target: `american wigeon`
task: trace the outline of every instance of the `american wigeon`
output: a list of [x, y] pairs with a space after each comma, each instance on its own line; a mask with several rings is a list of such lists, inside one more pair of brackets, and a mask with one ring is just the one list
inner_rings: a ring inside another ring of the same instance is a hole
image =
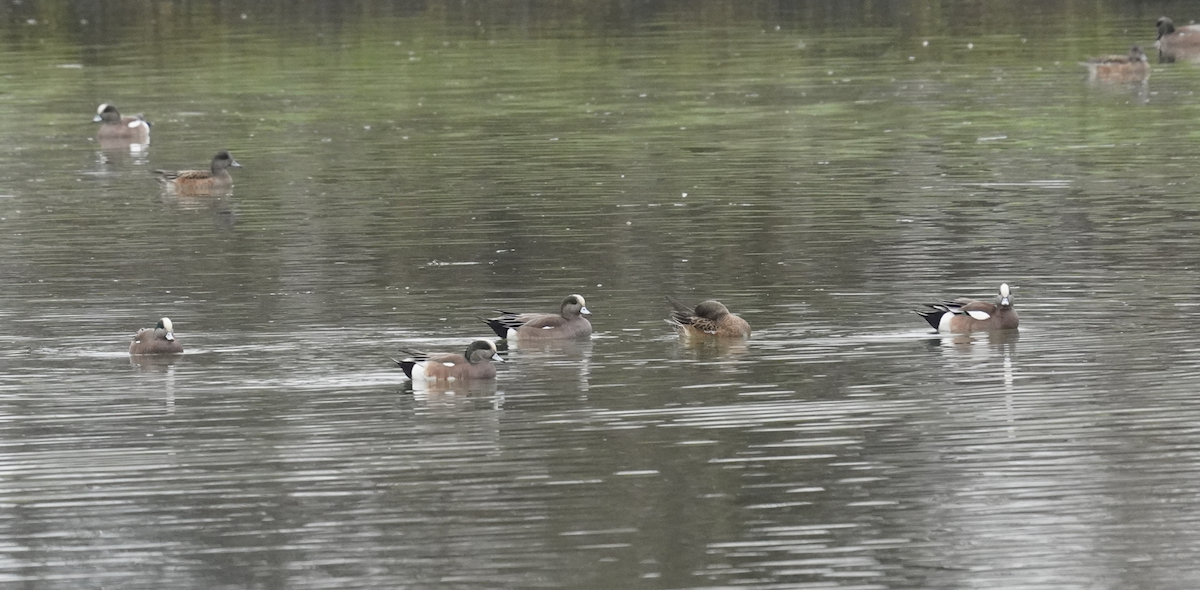
[[516, 313], [501, 311], [499, 317], [484, 320], [500, 338], [535, 339], [581, 339], [590, 337], [592, 330], [591, 323], [582, 315], [590, 315], [590, 311], [586, 308], [584, 297], [574, 293], [563, 300], [559, 314]]
[[222, 149], [213, 156], [209, 170], [190, 170], [178, 171], [154, 170], [159, 176], [159, 180], [170, 188], [180, 192], [200, 192], [221, 189], [227, 189], [233, 186], [233, 181], [228, 172], [229, 167], [241, 168], [240, 164], [236, 162], [228, 151]]
[[1150, 74], [1150, 68], [1148, 60], [1142, 49], [1136, 45], [1131, 47], [1129, 55], [1113, 55], [1090, 59], [1083, 64], [1088, 70], [1088, 80], [1094, 82], [1103, 82], [1125, 84], [1145, 82]]
[[1176, 58], [1193, 59], [1200, 57], [1200, 25], [1187, 25], [1176, 28], [1174, 24], [1170, 18], [1164, 16], [1159, 18], [1156, 24], [1157, 30], [1157, 39], [1154, 46], [1158, 49], [1160, 62], [1173, 62]]
[[995, 303], [963, 298], [936, 304], [927, 304], [930, 310], [917, 311], [934, 329], [941, 332], [962, 333], [997, 330], [1017, 329], [1019, 321], [1012, 303], [1012, 297], [1008, 284], [1000, 284], [999, 292]]
[[176, 354], [184, 352], [182, 344], [174, 338], [172, 321], [165, 317], [158, 321], [154, 328], [142, 328], [134, 335], [128, 352], [132, 355], [159, 354]]
[[103, 143], [123, 142], [128, 143], [148, 144], [150, 140], [150, 123], [144, 119], [142, 115], [122, 116], [114, 105], [106, 103], [99, 105], [93, 121], [102, 123], [97, 134], [97, 140]]
[[457, 381], [494, 379], [497, 373], [496, 368], [492, 361], [504, 362], [493, 343], [485, 340], [478, 340], [471, 343], [463, 354], [442, 353], [438, 354], [431, 354], [413, 350], [401, 350], [407, 357], [402, 360], [391, 359], [402, 368], [407, 377], [414, 381]]
[[726, 306], [715, 300], [703, 301], [693, 309], [670, 296], [665, 297], [674, 308], [666, 322], [673, 326], [681, 337], [714, 337], [749, 338], [751, 333], [750, 325], [742, 318], [729, 312]]

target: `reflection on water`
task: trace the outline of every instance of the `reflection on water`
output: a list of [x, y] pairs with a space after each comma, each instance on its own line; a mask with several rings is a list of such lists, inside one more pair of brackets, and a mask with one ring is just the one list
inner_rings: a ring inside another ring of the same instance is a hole
[[[505, 375], [508, 379], [525, 383], [549, 379], [544, 385], [554, 388], [562, 387], [569, 391], [587, 392], [589, 388], [594, 342], [590, 341], [569, 340], [521, 341], [514, 339], [506, 341], [508, 353], [505, 357], [506, 362], [513, 364], [507, 369], [512, 372]], [[561, 385], [554, 383], [561, 380]], [[597, 335], [593, 338], [603, 338]]]
[[97, 141], [101, 149], [97, 152], [97, 160], [102, 168], [112, 168], [136, 165], [145, 165], [149, 162], [148, 145], [106, 141]]
[[214, 229], [224, 232], [232, 231], [237, 221], [237, 214], [234, 199], [230, 190], [227, 195], [223, 195], [178, 193], [173, 191], [162, 191], [162, 201], [166, 204], [179, 210], [199, 214], [206, 214], [211, 217]]
[[749, 351], [749, 340], [737, 338], [710, 338], [706, 339], [694, 338], [680, 338], [679, 343], [680, 348], [685, 351], [691, 359], [701, 362], [708, 361], [720, 361], [726, 359], [734, 359], [745, 356]]
[[165, 408], [168, 413], [173, 413], [175, 406], [176, 374], [176, 366], [178, 362], [177, 355], [130, 355], [130, 362], [138, 371], [156, 376], [162, 375], [163, 400]]
[[415, 400], [428, 410], [433, 410], [439, 408], [454, 409], [464, 405], [468, 408], [485, 407], [495, 410], [504, 409], [504, 392], [497, 387], [496, 381], [478, 381], [451, 383], [418, 381], [408, 383], [406, 388], [401, 390], [401, 393], [413, 394]]
[[[1097, 12], [1016, 3], [780, 5], [719, 2], [568, 5], [376, 2], [237, 7], [205, 3], [73, 6], [25, 2], [0, 6], [6, 42], [0, 221], [0, 526], [0, 581], [31, 587], [212, 588], [216, 587], [797, 588], [1194, 588], [1200, 348], [1193, 329], [1200, 210], [1193, 195], [1197, 77], [1192, 63], [1155, 64], [1147, 85], [1088, 85], [1078, 62], [1121, 46], [1152, 47], [1156, 11], [1121, 2]], [[411, 384], [388, 358], [402, 347], [445, 351], [490, 334], [480, 320], [497, 301], [555, 301], [567, 292], [587, 292], [595, 333], [589, 342], [509, 342], [496, 381], [428, 388]], [[1006, 281], [1019, 286], [1020, 333], [933, 335], [911, 310], [944, 294]], [[749, 341], [681, 342], [663, 320], [663, 296], [686, 287], [731, 302], [756, 330]], [[227, 146], [245, 166], [228, 195], [163, 192], [150, 173]], [[103, 101], [134, 103], [155, 122], [153, 148], [100, 146], [82, 113]], [[168, 316], [187, 328], [188, 353], [166, 359], [127, 356], [128, 337], [143, 318]]]

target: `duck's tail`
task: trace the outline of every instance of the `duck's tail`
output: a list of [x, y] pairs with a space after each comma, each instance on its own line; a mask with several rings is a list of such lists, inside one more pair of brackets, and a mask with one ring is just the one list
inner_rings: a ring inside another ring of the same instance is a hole
[[400, 360], [390, 357], [389, 358], [399, 366], [410, 380], [412, 379], [412, 373], [413, 369], [416, 364], [416, 361], [411, 359]]

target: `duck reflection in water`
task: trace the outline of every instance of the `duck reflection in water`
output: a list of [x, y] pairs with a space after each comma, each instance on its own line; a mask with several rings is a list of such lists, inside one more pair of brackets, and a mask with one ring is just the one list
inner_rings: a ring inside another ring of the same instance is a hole
[[129, 355], [129, 364], [139, 372], [144, 373], [162, 373], [172, 369], [186, 358], [184, 355], [174, 354], [163, 355], [161, 354], [151, 354], [147, 355]]
[[928, 339], [931, 347], [938, 348], [950, 355], [963, 357], [972, 356], [985, 358], [990, 355], [992, 351], [1012, 351], [1020, 338], [1020, 330], [1001, 330], [997, 331], [930, 335], [937, 337]]
[[[964, 334], [942, 335], [935, 339], [930, 339], [930, 347], [940, 350], [947, 360], [966, 363], [960, 369], [965, 373], [969, 373], [974, 379], [990, 371], [981, 370], [981, 362], [989, 365], [997, 360], [1002, 361], [1000, 368], [1003, 382], [1010, 389], [1014, 380], [1014, 368], [1013, 363], [1017, 353], [1017, 345], [1021, 333], [1017, 330], [1001, 330], [999, 331], [979, 332]], [[946, 368], [952, 372], [956, 369], [952, 365]]]
[[497, 344], [498, 348], [512, 351], [508, 358], [521, 361], [512, 368], [519, 373], [512, 378], [518, 381], [535, 381], [548, 380], [556, 382], [575, 380], [580, 391], [588, 391], [590, 384], [591, 360], [595, 343], [591, 340], [553, 339], [532, 339], [530, 340], [502, 340]]
[[[478, 409], [480, 402], [493, 409], [500, 409], [503, 404], [504, 396], [495, 380], [472, 380], [457, 382], [420, 381], [409, 381], [404, 392], [413, 395], [414, 399], [424, 402], [428, 407]], [[467, 403], [460, 400], [472, 400]]]
[[682, 350], [686, 350], [695, 361], [705, 361], [728, 360], [746, 355], [749, 351], [748, 340], [738, 338], [711, 338], [707, 339], [693, 338], [686, 339], [680, 338], [678, 342]]
[[174, 413], [176, 396], [176, 380], [175, 376], [176, 366], [186, 358], [182, 355], [130, 355], [130, 364], [139, 373], [162, 375], [163, 399], [165, 409], [168, 414]]
[[164, 204], [175, 208], [183, 212], [196, 213], [209, 213], [212, 217], [213, 224], [216, 229], [223, 232], [231, 231], [237, 223], [239, 217], [234, 200], [230, 194], [205, 194], [201, 195], [184, 193], [177, 193], [173, 191], [163, 191], [161, 197]]

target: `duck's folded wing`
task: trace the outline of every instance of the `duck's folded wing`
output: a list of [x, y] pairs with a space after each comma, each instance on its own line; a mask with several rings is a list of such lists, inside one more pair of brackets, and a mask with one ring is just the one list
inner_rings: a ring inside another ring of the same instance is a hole
[[716, 334], [718, 327], [717, 322], [709, 319], [697, 317], [691, 318], [690, 326], [707, 334]]
[[965, 313], [977, 320], [985, 320], [991, 317], [996, 311], [996, 305], [992, 303], [980, 301], [972, 301], [960, 307], [960, 312]]
[[561, 316], [549, 314], [525, 314], [517, 317], [521, 320], [520, 326], [536, 329], [552, 329], [562, 325], [566, 320]]
[[180, 171], [175, 176], [175, 180], [205, 180], [213, 177], [212, 171], [200, 170], [189, 170], [187, 171]]

